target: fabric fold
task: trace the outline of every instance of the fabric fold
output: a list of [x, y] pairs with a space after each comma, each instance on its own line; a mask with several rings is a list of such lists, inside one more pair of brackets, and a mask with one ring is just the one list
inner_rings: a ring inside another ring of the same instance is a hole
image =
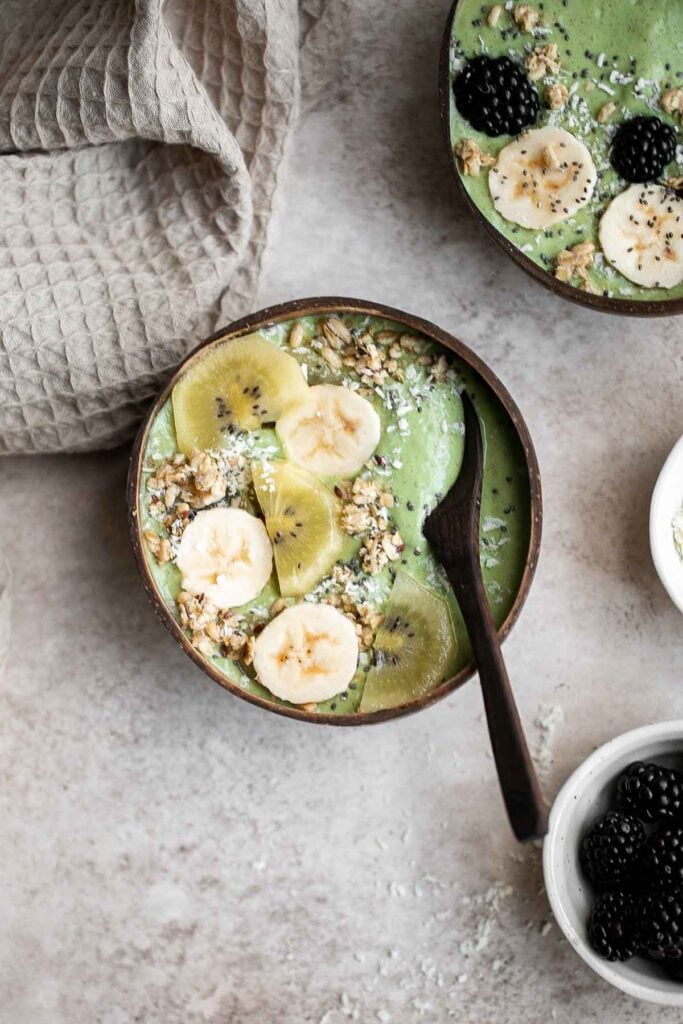
[[[218, 325], [247, 312], [253, 303], [279, 165], [297, 113], [301, 85], [299, 39], [302, 13], [294, 0], [139, 0], [136, 4], [109, 0], [6, 0], [0, 11], [0, 327], [0, 452], [77, 451], [116, 446], [131, 435], [149, 400], [184, 354]], [[319, 49], [326, 4], [321, 0], [307, 14], [308, 33]]]

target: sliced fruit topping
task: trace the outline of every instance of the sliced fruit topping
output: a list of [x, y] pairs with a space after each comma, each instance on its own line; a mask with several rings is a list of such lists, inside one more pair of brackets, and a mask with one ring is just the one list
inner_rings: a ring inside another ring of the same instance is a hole
[[265, 517], [266, 529], [273, 542], [275, 561], [280, 591], [284, 597], [305, 594], [319, 582], [338, 558], [345, 540], [339, 525], [339, 506], [333, 493], [314, 477], [299, 467], [280, 461], [253, 463], [252, 472], [257, 499]]
[[585, 145], [568, 132], [560, 128], [544, 127], [527, 133], [502, 149], [489, 175], [488, 185], [495, 208], [505, 219], [530, 229], [543, 229], [573, 215], [590, 201], [597, 179], [597, 173], [591, 156]]
[[286, 449], [289, 458], [305, 469], [322, 476], [339, 477], [355, 475], [374, 451], [380, 439], [381, 426], [379, 417], [369, 402], [346, 387], [327, 384], [311, 386], [301, 400], [281, 416], [276, 425], [277, 432]]
[[242, 605], [256, 598], [270, 578], [272, 567], [272, 547], [265, 528], [261, 520], [243, 510], [234, 508], [215, 508], [199, 511], [183, 532], [176, 560], [182, 575], [183, 589], [193, 594], [204, 594], [218, 609], [228, 609]]
[[306, 392], [307, 385], [300, 367], [295, 358], [271, 344], [258, 334], [252, 334], [210, 347], [195, 360], [173, 388], [172, 399], [178, 447], [188, 456], [195, 449], [221, 448], [225, 434], [235, 429], [254, 430], [266, 423], [273, 423], [289, 405], [300, 400]]
[[599, 239], [606, 258], [625, 278], [641, 286], [655, 288], [672, 288], [683, 282], [683, 197], [659, 185], [632, 185], [611, 201], [599, 223]]
[[447, 676], [456, 651], [456, 643], [449, 610], [445, 601], [432, 591], [421, 585], [409, 575], [401, 572], [397, 576], [386, 607], [384, 621], [377, 632], [374, 644], [374, 661], [367, 677], [360, 707], [363, 713], [403, 704], [430, 690]]
[[358, 659], [358, 642], [354, 625], [348, 618], [335, 608], [326, 604], [317, 605], [305, 602], [284, 610], [264, 628], [255, 641], [253, 662], [258, 680], [277, 697], [295, 704], [324, 701], [345, 690], [355, 673]]
[[540, 105], [538, 93], [521, 66], [506, 57], [477, 56], [468, 62], [452, 84], [456, 106], [461, 115], [477, 130], [494, 137], [504, 134], [518, 134], [536, 121]]
[[611, 162], [617, 173], [628, 181], [640, 183], [653, 181], [659, 177], [668, 163], [674, 159], [676, 147], [676, 132], [672, 127], [653, 116], [639, 116], [625, 121], [619, 126], [613, 141], [611, 153]]

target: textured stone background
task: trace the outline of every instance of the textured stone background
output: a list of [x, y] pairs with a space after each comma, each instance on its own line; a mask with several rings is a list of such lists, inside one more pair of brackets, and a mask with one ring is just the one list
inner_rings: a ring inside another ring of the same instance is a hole
[[[681, 1015], [633, 1002], [594, 977], [558, 935], [542, 892], [537, 851], [516, 848], [504, 820], [475, 683], [433, 709], [395, 724], [360, 730], [323, 730], [273, 717], [230, 698], [185, 659], [153, 616], [137, 578], [127, 541], [124, 496], [127, 451], [100, 456], [16, 460], [0, 463], [0, 534], [14, 574], [12, 645], [1, 686], [0, 886], [0, 1022], [8, 1024], [341, 1024], [350, 1019], [369, 1024], [504, 1024], [672, 1022]], [[453, 196], [436, 112], [436, 59], [447, 3], [441, 0], [358, 3], [349, 33], [341, 42], [333, 89], [302, 121], [284, 173], [259, 305], [309, 294], [351, 294], [404, 306], [454, 331], [493, 365], [521, 405], [536, 441], [547, 503], [544, 542], [537, 582], [505, 653], [550, 797], [577, 763], [606, 738], [646, 721], [683, 715], [681, 620], [659, 585], [648, 558], [648, 498], [662, 460], [683, 429], [681, 319], [642, 322], [592, 314], [554, 298], [504, 258]]]

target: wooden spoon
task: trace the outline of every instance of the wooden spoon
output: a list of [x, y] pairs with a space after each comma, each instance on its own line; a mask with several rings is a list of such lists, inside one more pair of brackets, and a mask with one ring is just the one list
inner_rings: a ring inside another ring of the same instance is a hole
[[457, 479], [445, 497], [425, 519], [423, 533], [442, 563], [456, 596], [469, 636], [481, 683], [491, 742], [501, 788], [511, 826], [517, 839], [523, 841], [540, 838], [546, 834], [548, 814], [529, 753], [504, 662], [484, 586], [480, 561], [480, 515], [483, 467], [483, 443], [478, 417], [471, 399], [462, 393], [465, 427], [465, 445], [462, 465]]

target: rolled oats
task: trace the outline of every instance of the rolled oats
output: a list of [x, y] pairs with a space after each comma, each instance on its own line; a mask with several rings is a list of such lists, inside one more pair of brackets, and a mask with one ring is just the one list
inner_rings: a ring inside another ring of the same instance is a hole
[[343, 363], [339, 353], [329, 346], [324, 346], [321, 350], [321, 355], [332, 368], [339, 370], [342, 368]]
[[322, 329], [323, 334], [329, 345], [335, 350], [351, 344], [352, 340], [351, 332], [345, 324], [338, 317], [330, 317], [323, 322]]
[[296, 321], [293, 325], [290, 331], [288, 341], [290, 348], [297, 349], [302, 345], [304, 338], [304, 328], [301, 321]]

